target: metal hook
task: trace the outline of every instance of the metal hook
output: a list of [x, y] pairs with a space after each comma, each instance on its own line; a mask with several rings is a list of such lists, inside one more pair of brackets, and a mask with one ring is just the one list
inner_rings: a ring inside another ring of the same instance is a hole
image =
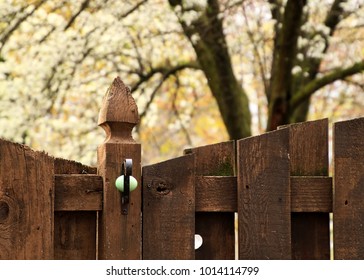
[[122, 193], [121, 201], [122, 207], [122, 213], [123, 215], [127, 215], [128, 213], [128, 207], [130, 199], [130, 176], [132, 176], [132, 159], [125, 159], [121, 167], [121, 175], [124, 175], [124, 189]]

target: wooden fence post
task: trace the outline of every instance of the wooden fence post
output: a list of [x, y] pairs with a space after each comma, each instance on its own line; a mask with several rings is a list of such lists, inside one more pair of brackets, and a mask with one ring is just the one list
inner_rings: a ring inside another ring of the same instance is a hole
[[237, 141], [238, 153], [238, 170], [237, 179], [238, 183], [239, 259], [291, 259], [291, 207], [289, 171], [289, 134], [287, 129], [283, 129], [263, 134], [263, 135], [247, 138]]
[[[99, 117], [98, 124], [106, 131], [106, 140], [98, 149], [98, 174], [102, 176], [104, 181], [103, 210], [100, 214], [99, 227], [99, 259], [141, 259], [141, 144], [136, 144], [131, 135], [132, 130], [139, 120], [138, 110], [135, 101], [131, 95], [130, 91], [123, 83], [118, 76], [113, 82], [105, 95]], [[132, 175], [138, 180], [138, 188], [130, 194], [129, 210], [127, 215], [122, 215], [121, 194], [115, 187], [115, 180], [121, 173], [121, 166], [123, 161], [128, 158], [133, 159]]]

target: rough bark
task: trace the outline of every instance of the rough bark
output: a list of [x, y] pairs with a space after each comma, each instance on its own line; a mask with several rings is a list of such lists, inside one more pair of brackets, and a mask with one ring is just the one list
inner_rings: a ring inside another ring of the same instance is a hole
[[[251, 117], [249, 109], [249, 101], [247, 96], [234, 74], [231, 61], [223, 31], [222, 21], [219, 17], [220, 8], [218, 0], [209, 0], [206, 7], [198, 11], [200, 16], [190, 24], [183, 21], [183, 17], [179, 17], [184, 32], [189, 39], [194, 49], [202, 70], [206, 76], [209, 87], [217, 103], [223, 120], [231, 139], [240, 139], [251, 135]], [[189, 11], [184, 9], [182, 1], [174, 0], [170, 0], [170, 5], [176, 10], [181, 9], [183, 13]]]
[[303, 9], [306, 3], [306, 0], [288, 0], [282, 20], [282, 28], [276, 30], [276, 43], [274, 47], [274, 58], [271, 73], [272, 73], [271, 77], [268, 101], [269, 102], [268, 115], [267, 130], [275, 130], [279, 125], [288, 123], [289, 109], [289, 101], [292, 95], [291, 88], [293, 63], [295, 59], [297, 48], [297, 43], [301, 25], [302, 25], [301, 18], [303, 14]]

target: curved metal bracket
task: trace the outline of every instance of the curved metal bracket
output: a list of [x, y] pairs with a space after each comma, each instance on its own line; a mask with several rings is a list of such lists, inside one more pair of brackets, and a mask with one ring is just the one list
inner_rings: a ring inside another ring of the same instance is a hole
[[128, 209], [130, 198], [130, 176], [132, 176], [132, 159], [125, 159], [121, 167], [121, 175], [124, 175], [124, 189], [122, 193], [121, 201], [122, 207], [122, 213], [123, 215], [127, 215], [128, 213]]

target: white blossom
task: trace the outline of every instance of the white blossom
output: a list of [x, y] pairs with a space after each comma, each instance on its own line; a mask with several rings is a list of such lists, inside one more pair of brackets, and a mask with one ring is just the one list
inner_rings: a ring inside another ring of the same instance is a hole
[[329, 35], [330, 33], [330, 28], [324, 24], [319, 24], [315, 25], [315, 30], [318, 32], [320, 32], [325, 35]]
[[295, 75], [301, 72], [302, 72], [302, 68], [299, 66], [297, 65], [293, 67], [291, 71], [292, 74]]
[[184, 12], [181, 18], [182, 21], [188, 26], [189, 26], [200, 17], [200, 13], [194, 10], [189, 10], [191, 11]]
[[207, 0], [183, 0], [182, 4], [185, 9], [194, 9], [201, 10], [206, 8], [207, 4]]
[[191, 40], [193, 44], [197, 44], [200, 39], [200, 36], [196, 33], [195, 33], [191, 36]]
[[238, 13], [234, 15], [234, 20], [237, 26], [243, 26], [245, 22], [243, 15], [242, 15], [239, 13]]
[[62, 24], [64, 24], [65, 21], [63, 17], [55, 13], [49, 13], [47, 17], [48, 23], [52, 25], [53, 26], [58, 26]]
[[182, 9], [180, 5], [176, 5], [174, 8], [174, 12], [179, 13], [183, 12], [182, 11]]
[[304, 55], [302, 53], [298, 53], [296, 57], [299, 61], [303, 61], [304, 59]]
[[309, 40], [306, 38], [300, 36], [298, 39], [298, 48], [303, 48], [307, 46], [309, 44]]

